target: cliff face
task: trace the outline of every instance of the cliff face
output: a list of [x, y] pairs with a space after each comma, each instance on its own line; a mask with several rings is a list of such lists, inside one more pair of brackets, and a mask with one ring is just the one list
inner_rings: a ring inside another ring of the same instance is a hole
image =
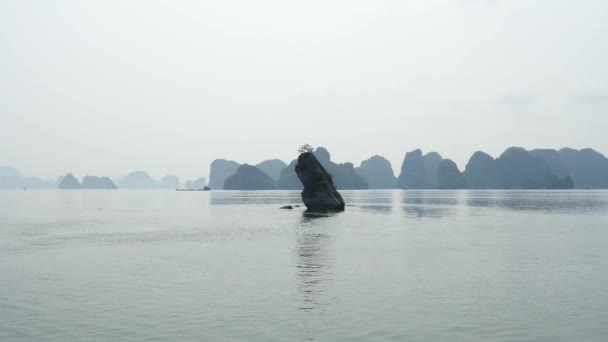
[[65, 176], [64, 176], [59, 186], [60, 189], [80, 189], [81, 185], [77, 179], [70, 173], [69, 173]]
[[577, 188], [608, 188], [608, 159], [602, 154], [590, 148], [579, 150], [564, 148], [559, 151], [560, 157], [568, 175], [573, 179], [574, 183]]
[[466, 188], [466, 181], [463, 175], [459, 170], [456, 164], [452, 160], [448, 159], [443, 159], [440, 163], [438, 167], [437, 176], [437, 188], [442, 189], [462, 189]]
[[511, 147], [504, 152], [499, 158], [495, 159], [488, 155], [482, 152], [476, 152], [471, 158], [464, 173], [467, 184], [470, 188], [491, 189], [568, 189], [573, 187], [572, 179], [568, 176], [564, 177], [560, 177], [554, 173], [548, 163], [534, 154], [529, 152], [522, 148], [515, 147]]
[[478, 189], [485, 189], [498, 188], [497, 179], [497, 168], [494, 159], [486, 153], [477, 150], [469, 160], [465, 168], [464, 174], [469, 188]]
[[295, 169], [296, 163], [297, 165], [297, 160], [294, 160], [286, 167], [282, 170], [279, 177], [278, 184], [280, 189], [289, 190], [301, 190], [303, 187], [297, 176]]
[[[331, 174], [336, 187], [340, 189], [368, 189], [368, 183], [363, 177], [356, 172], [352, 163], [337, 164], [331, 161], [331, 157], [328, 151], [324, 147], [319, 147], [312, 153], [316, 159], [324, 168], [327, 172]], [[278, 183], [281, 189], [290, 189], [294, 190], [298, 189], [302, 189], [302, 185], [298, 178], [295, 168], [297, 161], [294, 160], [285, 168], [281, 172]]]
[[363, 161], [359, 167], [354, 170], [367, 181], [370, 189], [392, 189], [396, 187], [396, 181], [391, 164], [388, 160], [380, 156], [376, 155]]
[[265, 173], [269, 176], [276, 181], [280, 178], [281, 172], [287, 165], [282, 161], [278, 159], [273, 159], [271, 160], [266, 160], [262, 162], [255, 165], [255, 167]]
[[117, 187], [111, 179], [107, 177], [84, 176], [82, 186], [83, 189], [117, 189]]
[[269, 176], [255, 167], [247, 164], [239, 166], [235, 174], [227, 178], [224, 183], [224, 190], [273, 190], [278, 188], [277, 183]]
[[437, 172], [442, 159], [441, 155], [435, 152], [431, 152], [423, 156], [421, 149], [417, 149], [406, 154], [401, 169], [400, 175], [397, 181], [397, 186], [400, 188], [415, 189], [432, 189], [437, 187], [438, 183]]
[[236, 173], [237, 169], [240, 165], [240, 164], [234, 161], [223, 159], [216, 159], [211, 163], [210, 168], [210, 172], [209, 187], [213, 190], [219, 190], [223, 189], [224, 182], [227, 178]]
[[301, 194], [304, 203], [309, 211], [342, 211], [346, 208], [344, 201], [336, 189], [333, 182], [332, 177], [312, 153], [303, 153], [299, 156], [295, 167], [295, 171], [304, 188]]

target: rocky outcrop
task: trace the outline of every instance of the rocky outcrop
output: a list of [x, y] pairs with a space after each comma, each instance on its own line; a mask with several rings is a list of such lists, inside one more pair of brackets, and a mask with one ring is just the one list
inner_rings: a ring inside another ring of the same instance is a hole
[[223, 159], [216, 159], [211, 163], [210, 168], [210, 174], [209, 187], [213, 190], [219, 190], [223, 189], [224, 182], [227, 178], [236, 173], [236, 171], [240, 164], [234, 161]]
[[155, 180], [151, 178], [149, 174], [144, 171], [136, 171], [130, 173], [126, 176], [120, 179], [118, 183], [118, 186], [123, 189], [149, 189], [156, 188], [157, 184]]
[[313, 153], [305, 152], [299, 156], [295, 167], [295, 171], [304, 188], [301, 194], [304, 203], [309, 211], [342, 211], [346, 208], [344, 201], [336, 189], [333, 182], [332, 177], [326, 170]]
[[449, 159], [443, 159], [438, 166], [437, 175], [437, 189], [462, 189], [466, 188], [466, 183], [465, 179], [463, 175], [459, 170], [455, 162]]
[[[350, 189], [368, 189], [369, 187], [368, 182], [360, 175], [356, 172], [353, 163], [348, 163], [338, 164], [331, 161], [331, 157], [328, 151], [322, 147], [318, 147], [313, 153], [319, 163], [331, 174], [336, 187], [343, 190]], [[297, 190], [302, 189], [302, 184], [298, 178], [295, 169], [297, 162], [295, 159], [287, 167], [283, 169], [278, 181], [280, 189], [286, 189]]]
[[275, 182], [280, 178], [281, 172], [287, 165], [286, 163], [278, 159], [273, 159], [271, 160], [266, 160], [262, 162], [255, 165], [255, 167], [262, 171], [272, 178]]
[[392, 189], [396, 187], [396, 181], [390, 161], [383, 157], [376, 155], [363, 161], [359, 167], [354, 170], [367, 181], [370, 189]]
[[84, 189], [117, 189], [117, 187], [111, 179], [107, 177], [86, 176], [83, 178], [82, 187]]
[[471, 158], [466, 168], [464, 173], [467, 185], [471, 188], [490, 189], [569, 189], [575, 186], [570, 176], [560, 177], [554, 173], [548, 163], [536, 155], [522, 148], [516, 147], [510, 147], [499, 158], [495, 159], [488, 155], [482, 152], [476, 152]]
[[206, 179], [205, 177], [201, 177], [195, 180], [188, 180], [185, 184], [185, 188], [188, 189], [202, 189], [206, 187]]
[[158, 188], [167, 189], [176, 189], [180, 187], [180, 181], [178, 177], [174, 175], [167, 175], [160, 179], [158, 183]]
[[65, 176], [64, 176], [60, 184], [59, 185], [59, 189], [81, 189], [82, 187], [79, 181], [70, 173], [69, 173]]
[[278, 188], [277, 183], [268, 175], [257, 168], [247, 164], [239, 166], [235, 174], [227, 178], [224, 183], [223, 188], [225, 190], [273, 190]]
[[497, 181], [497, 170], [494, 158], [486, 153], [477, 150], [471, 157], [465, 168], [464, 174], [468, 187], [474, 189], [486, 189], [499, 188]]
[[437, 173], [439, 165], [443, 159], [437, 152], [431, 152], [423, 156], [421, 149], [417, 149], [406, 154], [401, 168], [401, 172], [397, 181], [397, 186], [400, 188], [415, 189], [430, 189], [437, 188], [438, 184], [438, 177]]

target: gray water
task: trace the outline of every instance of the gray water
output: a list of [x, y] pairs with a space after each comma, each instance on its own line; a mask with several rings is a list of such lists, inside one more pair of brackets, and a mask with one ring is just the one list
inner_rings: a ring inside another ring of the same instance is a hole
[[0, 191], [0, 341], [472, 341], [605, 341], [608, 337], [608, 191], [343, 191], [348, 211], [332, 215], [306, 215], [302, 208], [279, 210], [280, 205], [300, 203], [298, 192], [214, 192], [136, 191]]

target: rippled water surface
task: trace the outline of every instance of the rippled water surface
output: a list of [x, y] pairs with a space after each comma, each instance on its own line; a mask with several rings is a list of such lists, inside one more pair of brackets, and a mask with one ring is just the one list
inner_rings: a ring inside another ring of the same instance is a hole
[[468, 341], [606, 341], [608, 334], [608, 191], [343, 191], [348, 211], [332, 215], [306, 215], [302, 208], [279, 210], [280, 205], [300, 203], [299, 192], [214, 192], [136, 191], [0, 191], [0, 341]]

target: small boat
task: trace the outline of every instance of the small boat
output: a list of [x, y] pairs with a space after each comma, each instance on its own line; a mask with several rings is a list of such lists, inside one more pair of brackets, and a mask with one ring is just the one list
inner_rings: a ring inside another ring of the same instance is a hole
[[211, 189], [209, 187], [205, 186], [204, 188], [196, 189], [191, 189], [179, 188], [175, 190], [177, 191], [210, 191]]

